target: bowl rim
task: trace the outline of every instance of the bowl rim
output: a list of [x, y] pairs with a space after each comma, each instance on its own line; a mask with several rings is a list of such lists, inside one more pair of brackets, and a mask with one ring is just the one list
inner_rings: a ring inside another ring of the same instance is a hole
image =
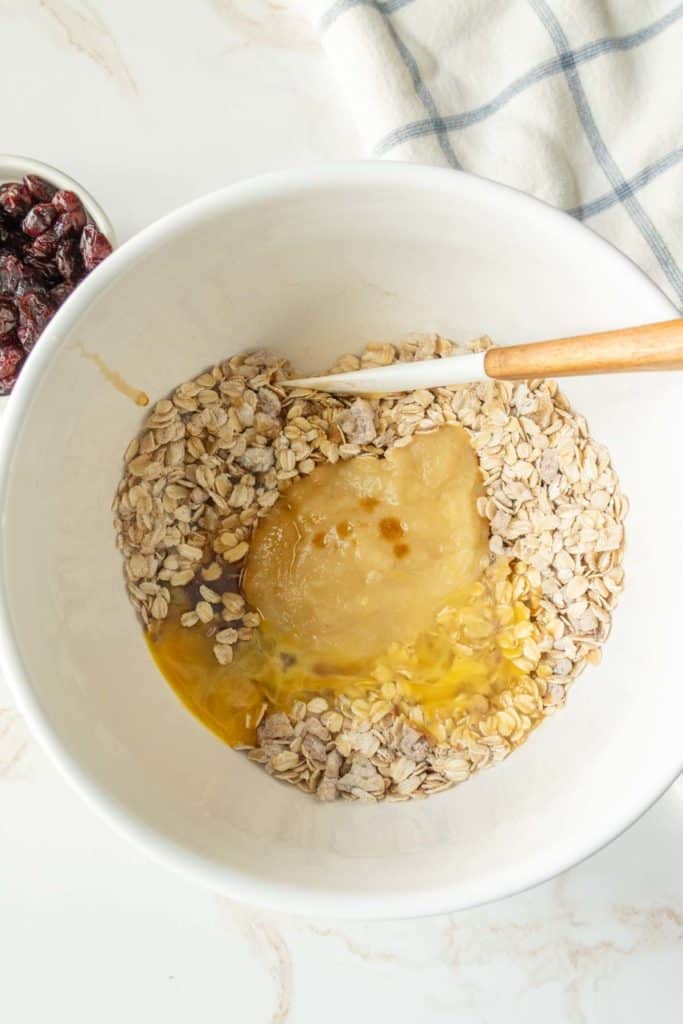
[[[469, 908], [519, 893], [551, 879], [597, 852], [637, 821], [659, 798], [683, 770], [683, 762], [663, 765], [646, 797], [613, 820], [607, 813], [595, 826], [540, 870], [537, 862], [502, 868], [495, 878], [473, 883], [465, 899], [455, 893], [450, 880], [426, 892], [402, 891], [377, 894], [315, 889], [300, 883], [266, 882], [244, 870], [217, 863], [159, 832], [112, 794], [105, 784], [92, 779], [42, 710], [14, 638], [4, 578], [0, 573], [0, 670], [20, 711], [44, 749], [85, 801], [118, 832], [153, 858], [199, 884], [251, 905], [289, 913], [355, 919], [408, 918]], [[130, 265], [172, 236], [216, 211], [225, 213], [262, 199], [281, 199], [327, 187], [361, 188], [378, 183], [411, 186], [423, 191], [448, 189], [460, 195], [485, 195], [489, 205], [517, 208], [520, 216], [545, 222], [549, 243], [557, 233], [570, 241], [573, 233], [584, 245], [608, 255], [627, 286], [629, 279], [648, 289], [661, 306], [661, 319], [676, 317], [675, 307], [658, 287], [624, 254], [563, 212], [513, 188], [458, 171], [396, 162], [356, 161], [271, 173], [236, 183], [199, 198], [162, 217], [123, 244], [87, 277], [49, 324], [17, 384], [0, 429], [0, 521], [8, 501], [14, 443], [30, 410], [35, 384], [93, 298]]]

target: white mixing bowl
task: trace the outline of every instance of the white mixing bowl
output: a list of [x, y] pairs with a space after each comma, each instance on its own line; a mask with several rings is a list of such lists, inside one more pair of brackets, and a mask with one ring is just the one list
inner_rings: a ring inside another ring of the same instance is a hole
[[681, 598], [683, 497], [677, 463], [683, 420], [681, 377], [657, 374], [566, 382], [566, 394], [588, 417], [594, 436], [608, 444], [632, 505], [627, 524], [627, 586], [601, 668], [587, 670], [575, 686], [565, 709], [542, 725], [506, 763], [447, 793], [416, 803], [383, 806], [323, 805], [275, 782], [227, 747], [188, 713], [156, 670], [126, 596], [109, 512], [125, 448], [145, 413], [111, 384], [81, 347], [156, 399], [200, 369], [241, 349], [265, 345], [286, 353], [305, 371], [323, 370], [341, 351], [358, 349], [366, 342], [432, 329], [460, 340], [486, 331], [503, 343], [670, 318], [675, 310], [631, 262], [569, 218], [514, 191], [459, 173], [397, 164], [358, 163], [268, 177], [231, 187], [171, 214], [120, 248], [86, 280], [49, 326], [18, 384], [1, 430], [2, 589], [0, 595], [1, 666], [28, 721], [64, 772], [98, 811], [158, 859], [235, 898], [301, 913], [388, 917], [439, 912], [492, 900], [544, 880], [591, 853], [627, 827], [681, 771]]

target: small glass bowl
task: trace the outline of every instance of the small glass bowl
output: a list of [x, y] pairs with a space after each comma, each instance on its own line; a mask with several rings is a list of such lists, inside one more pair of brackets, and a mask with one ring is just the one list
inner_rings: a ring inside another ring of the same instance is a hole
[[[25, 174], [35, 175], [45, 180], [57, 188], [73, 191], [79, 198], [89, 218], [107, 238], [114, 248], [116, 244], [114, 228], [106, 213], [89, 192], [78, 182], [57, 168], [38, 160], [18, 155], [0, 154], [0, 185], [12, 181], [21, 181]], [[4, 409], [11, 396], [0, 396], [0, 417]]]

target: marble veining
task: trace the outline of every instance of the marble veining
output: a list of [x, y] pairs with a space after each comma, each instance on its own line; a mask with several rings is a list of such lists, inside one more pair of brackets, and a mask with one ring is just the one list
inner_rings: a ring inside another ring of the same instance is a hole
[[[677, 1021], [676, 1001], [682, 990], [677, 968], [683, 949], [683, 892], [677, 866], [683, 835], [683, 784], [679, 782], [648, 816], [611, 846], [560, 878], [499, 903], [455, 914], [408, 921], [363, 923], [307, 920], [249, 910], [216, 898], [224, 922], [249, 921], [255, 951], [265, 972], [272, 972], [273, 964], [287, 964], [272, 991], [288, 990], [289, 1020], [307, 1020], [311, 984], [318, 995], [336, 986], [336, 996], [325, 1020], [342, 1021], [352, 1007], [381, 1001], [394, 1020], [410, 1022], [419, 1008], [422, 1020], [442, 1022], [557, 1021], [578, 1024], [618, 1020], [640, 1022], [651, 1000], [650, 983], [655, 978], [666, 994], [658, 1011], [663, 1021]], [[260, 932], [267, 924], [288, 955], [275, 957]]]
[[84, 5], [78, 7], [64, 0], [40, 0], [41, 9], [53, 19], [62, 31], [66, 44], [76, 52], [91, 61], [121, 88], [134, 94], [139, 92], [138, 86], [121, 53], [120, 47], [107, 24], [101, 12]]
[[317, 48], [318, 44], [314, 29], [309, 20], [296, 10], [296, 4], [283, 0], [208, 0], [217, 15], [223, 19], [230, 31], [237, 39], [236, 45], [268, 47], [279, 49], [306, 49]]
[[275, 917], [271, 920], [269, 916], [247, 907], [219, 898], [217, 904], [220, 914], [236, 924], [242, 936], [252, 951], [255, 959], [270, 981], [272, 1011], [269, 1024], [282, 1024], [289, 1018], [292, 1001], [293, 973], [292, 954], [276, 922]]
[[31, 741], [23, 720], [17, 711], [11, 707], [0, 707], [0, 782], [27, 777]]

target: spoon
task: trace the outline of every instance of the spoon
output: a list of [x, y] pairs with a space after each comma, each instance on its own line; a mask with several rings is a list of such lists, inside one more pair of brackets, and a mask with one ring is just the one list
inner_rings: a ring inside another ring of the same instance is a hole
[[278, 382], [283, 386], [346, 394], [387, 393], [489, 380], [518, 380], [622, 372], [683, 369], [683, 318], [668, 321], [610, 331], [509, 346], [493, 347], [483, 352], [461, 356], [400, 363], [325, 376], [292, 379]]

